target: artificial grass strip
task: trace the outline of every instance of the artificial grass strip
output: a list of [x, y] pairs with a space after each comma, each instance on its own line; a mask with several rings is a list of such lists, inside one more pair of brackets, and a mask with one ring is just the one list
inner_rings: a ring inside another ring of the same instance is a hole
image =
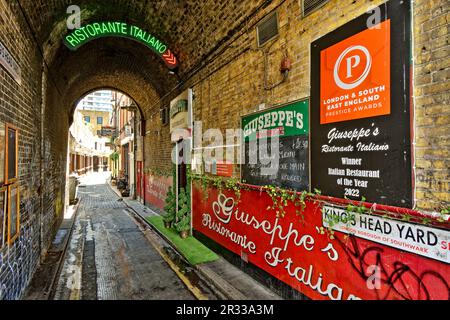
[[173, 229], [169, 229], [165, 228], [163, 220], [161, 216], [150, 216], [145, 219], [168, 239], [172, 244], [185, 258], [190, 264], [195, 265], [215, 261], [219, 259], [218, 255], [212, 251], [195, 238], [191, 236], [185, 239], [182, 239], [177, 231]]

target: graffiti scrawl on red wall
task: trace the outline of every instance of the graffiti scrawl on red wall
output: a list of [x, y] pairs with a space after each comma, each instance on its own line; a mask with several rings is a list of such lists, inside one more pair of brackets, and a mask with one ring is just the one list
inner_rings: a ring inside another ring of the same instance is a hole
[[[410, 230], [391, 219], [382, 218], [391, 225], [391, 231], [400, 228], [402, 233], [397, 232], [392, 246], [364, 238], [350, 235], [337, 227], [332, 240], [328, 232], [323, 233], [323, 214], [319, 203], [308, 201], [302, 220], [296, 213], [297, 207], [289, 203], [284, 217], [278, 218], [273, 210], [269, 209], [273, 204], [272, 200], [264, 191], [242, 190], [240, 201], [233, 192], [226, 190], [219, 191], [213, 187], [203, 190], [201, 186], [194, 183], [193, 192], [193, 223], [195, 229], [238, 255], [245, 256], [248, 261], [311, 298], [320, 299], [449, 299], [450, 269], [449, 265], [450, 251], [443, 245], [450, 240], [448, 230], [434, 228], [433, 236], [417, 233], [417, 225]], [[356, 228], [370, 226], [367, 234], [378, 232], [378, 224], [359, 219], [349, 223]], [[435, 259], [422, 255], [399, 249], [408, 243], [416, 252], [435, 250]], [[386, 233], [379, 238], [389, 243], [388, 227], [381, 224]], [[414, 231], [416, 236], [412, 238], [409, 233]]]

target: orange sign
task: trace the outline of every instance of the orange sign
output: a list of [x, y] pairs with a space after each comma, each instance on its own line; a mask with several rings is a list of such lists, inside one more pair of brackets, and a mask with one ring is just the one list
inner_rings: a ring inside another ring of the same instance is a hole
[[233, 173], [233, 165], [229, 162], [221, 162], [217, 163], [217, 174], [218, 176], [231, 177]]
[[378, 25], [359, 33], [321, 51], [321, 81], [320, 88], [321, 104], [320, 123], [324, 124], [371, 117], [390, 114], [390, 20], [386, 20]]

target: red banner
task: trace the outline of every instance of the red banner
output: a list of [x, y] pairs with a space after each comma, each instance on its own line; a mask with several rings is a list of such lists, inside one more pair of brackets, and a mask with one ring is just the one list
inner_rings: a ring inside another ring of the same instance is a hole
[[155, 206], [161, 209], [163, 209], [166, 204], [165, 203], [166, 196], [169, 188], [172, 184], [172, 177], [161, 177], [150, 175], [144, 175], [145, 187], [145, 202]]
[[[361, 217], [358, 221], [361, 225], [370, 229], [368, 234], [390, 230], [398, 229], [396, 236], [403, 236], [404, 241], [395, 240], [397, 245], [407, 245], [420, 247], [421, 242], [436, 246], [436, 255], [441, 261], [379, 243], [337, 231], [330, 238], [330, 233], [324, 232], [321, 204], [308, 201], [302, 216], [296, 214], [298, 207], [290, 203], [285, 209], [286, 213], [284, 217], [278, 218], [272, 209], [273, 201], [264, 191], [242, 190], [239, 201], [233, 191], [224, 190], [220, 192], [213, 187], [203, 190], [201, 186], [194, 183], [193, 192], [193, 224], [195, 229], [240, 256], [245, 260], [264, 270], [312, 299], [421, 299], [449, 299], [450, 268], [448, 262], [450, 254], [448, 247], [448, 230], [436, 229], [437, 236], [427, 236], [417, 231], [418, 225], [414, 225], [415, 235], [404, 225], [392, 219], [383, 218], [385, 225], [379, 230], [376, 223]], [[385, 234], [382, 238], [389, 244], [389, 234]]]

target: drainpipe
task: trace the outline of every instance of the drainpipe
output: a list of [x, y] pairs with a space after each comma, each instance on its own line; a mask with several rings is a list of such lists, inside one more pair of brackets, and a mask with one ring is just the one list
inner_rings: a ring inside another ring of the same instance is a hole
[[[142, 164], [141, 171], [142, 169], [141, 176], [141, 191], [142, 197], [141, 201], [144, 206], [145, 204], [145, 196], [146, 192], [145, 187], [146, 187], [145, 180], [145, 147], [146, 127], [146, 119], [142, 119], [143, 118], [144, 118], [142, 114], [141, 115], [141, 132], [142, 146], [141, 144], [142, 152]], [[143, 134], [142, 132], [143, 129]]]
[[133, 194], [133, 200], [137, 199], [136, 191], [137, 193], [137, 162], [136, 158], [137, 154], [137, 127], [137, 110], [138, 109], [134, 108], [133, 113], [134, 117], [133, 122], [134, 122], [133, 139], [133, 152], [134, 156], [133, 160], [134, 170], [134, 175]]
[[42, 72], [42, 94], [41, 99], [40, 122], [40, 151], [39, 158], [40, 156], [39, 167], [39, 173], [40, 185], [38, 190], [39, 192], [38, 196], [39, 196], [40, 207], [38, 219], [39, 231], [39, 252], [41, 263], [43, 262], [43, 256], [42, 252], [43, 244], [43, 226], [42, 219], [44, 212], [44, 208], [43, 210], [44, 204], [43, 198], [44, 188], [44, 176], [43, 171], [44, 151], [45, 146], [44, 139], [44, 128], [45, 114], [46, 90], [44, 90], [44, 83], [46, 83], [46, 78], [45, 67], [43, 67]]

